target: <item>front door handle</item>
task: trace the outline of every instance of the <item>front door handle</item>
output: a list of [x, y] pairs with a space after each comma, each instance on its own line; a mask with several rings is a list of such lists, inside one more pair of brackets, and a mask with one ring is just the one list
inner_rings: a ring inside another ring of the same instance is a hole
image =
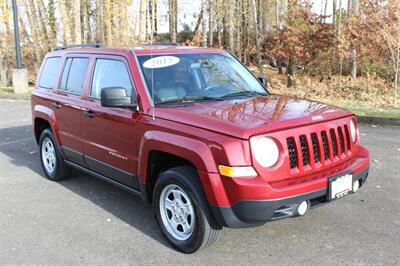
[[93, 111], [89, 110], [86, 110], [83, 112], [86, 117], [90, 118], [94, 118], [96, 115]]
[[52, 102], [51, 105], [54, 109], [61, 109], [61, 105], [55, 102]]

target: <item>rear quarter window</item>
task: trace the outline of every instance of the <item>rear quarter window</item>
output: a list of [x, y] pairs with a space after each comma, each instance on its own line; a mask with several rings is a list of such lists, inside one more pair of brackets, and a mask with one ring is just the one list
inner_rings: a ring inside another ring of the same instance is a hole
[[52, 58], [47, 58], [44, 64], [38, 84], [38, 86], [42, 88], [51, 89], [55, 86], [56, 82], [57, 75], [61, 59], [60, 57], [50, 57]]

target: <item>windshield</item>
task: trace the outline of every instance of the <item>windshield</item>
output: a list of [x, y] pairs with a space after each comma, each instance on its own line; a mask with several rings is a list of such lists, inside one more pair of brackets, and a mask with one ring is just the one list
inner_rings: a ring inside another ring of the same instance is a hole
[[232, 97], [247, 97], [257, 95], [267, 95], [267, 92], [261, 84], [243, 65], [230, 55], [224, 54], [177, 54], [173, 55], [139, 56], [138, 58], [150, 96], [153, 97], [152, 87], [154, 90], [154, 104], [171, 103], [191, 102], [203, 100], [223, 100]]

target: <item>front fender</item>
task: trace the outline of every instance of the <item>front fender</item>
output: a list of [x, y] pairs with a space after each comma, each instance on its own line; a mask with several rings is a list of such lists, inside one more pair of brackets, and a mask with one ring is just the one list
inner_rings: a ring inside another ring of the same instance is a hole
[[147, 179], [147, 164], [149, 155], [151, 151], [155, 150], [172, 154], [183, 158], [189, 161], [200, 171], [212, 173], [217, 173], [216, 164], [210, 149], [208, 145], [198, 140], [161, 131], [154, 130], [152, 131], [148, 131], [144, 134], [140, 144], [139, 167], [140, 178], [142, 182], [146, 183]]
[[[54, 111], [52, 109], [42, 105], [34, 105], [32, 114], [33, 120], [33, 126], [35, 127], [35, 120], [36, 118], [40, 118], [47, 121], [50, 125], [58, 145], [61, 146], [61, 141], [59, 135], [59, 128]], [[36, 127], [35, 129], [34, 127], [34, 132], [36, 132]]]

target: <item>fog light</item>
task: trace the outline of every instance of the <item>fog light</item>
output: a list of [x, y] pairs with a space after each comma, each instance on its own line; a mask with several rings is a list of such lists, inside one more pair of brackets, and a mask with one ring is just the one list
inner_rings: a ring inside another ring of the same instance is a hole
[[306, 213], [308, 209], [308, 205], [307, 201], [304, 201], [300, 203], [297, 209], [298, 214], [301, 216], [302, 216]]
[[352, 190], [354, 193], [358, 191], [359, 187], [359, 181], [357, 180], [353, 182], [353, 189]]

